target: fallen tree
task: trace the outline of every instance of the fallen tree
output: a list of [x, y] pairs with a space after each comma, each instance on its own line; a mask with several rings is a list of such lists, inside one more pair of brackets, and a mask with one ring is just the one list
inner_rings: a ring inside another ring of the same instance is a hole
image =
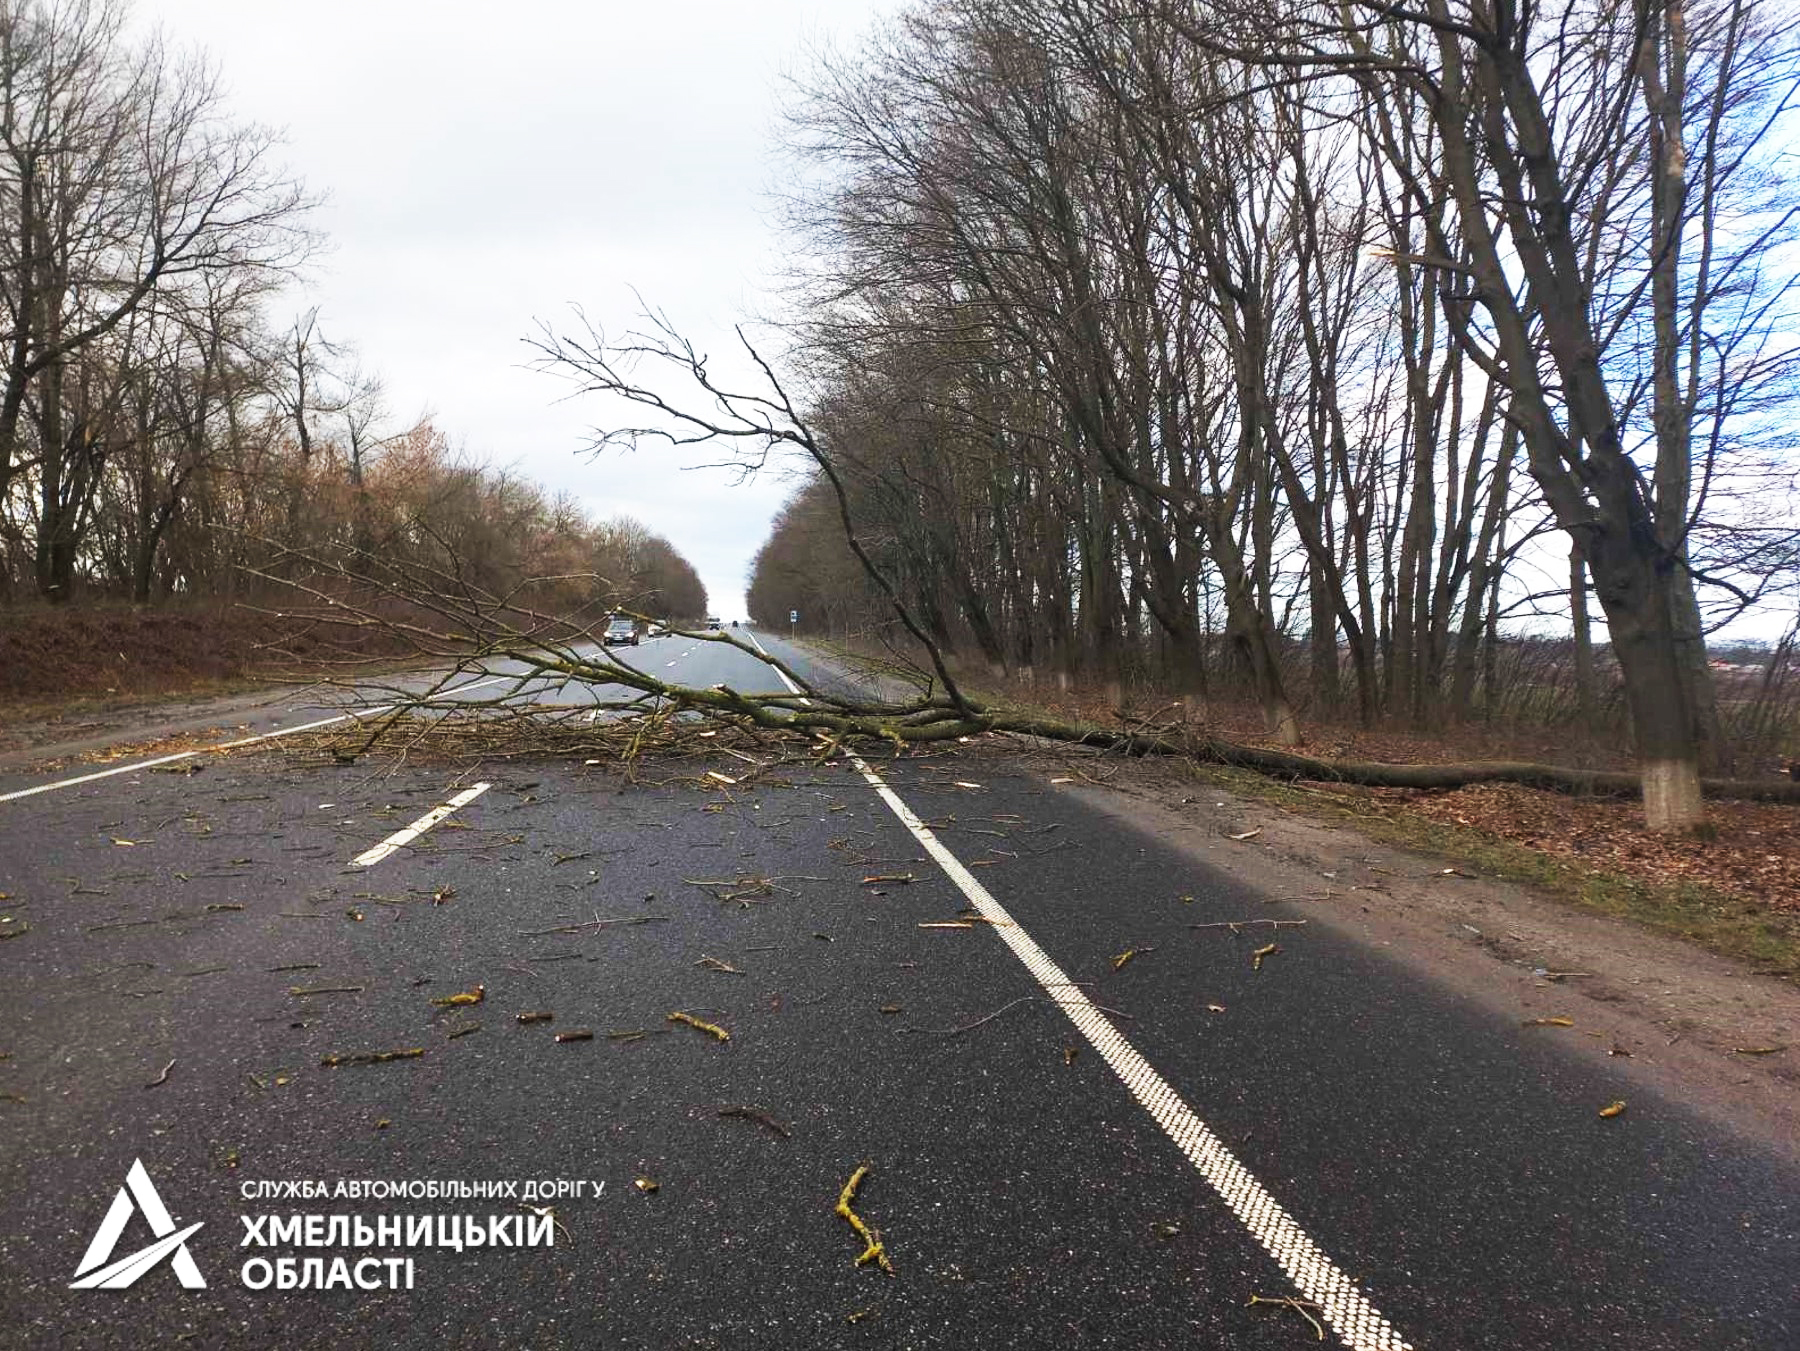
[[[582, 393], [610, 396], [653, 422], [598, 432], [595, 449], [659, 440], [677, 447], [724, 444], [741, 473], [755, 473], [777, 452], [798, 453], [817, 467], [836, 494], [847, 544], [927, 660], [897, 665], [876, 682], [827, 681], [727, 632], [671, 629], [694, 641], [726, 645], [759, 662], [771, 688], [695, 687], [665, 681], [599, 640], [607, 615], [548, 613], [531, 606], [548, 581], [584, 581], [586, 594], [605, 594], [605, 578], [528, 578], [503, 594], [476, 584], [447, 544], [434, 560], [385, 557], [352, 548], [332, 557], [284, 554], [262, 578], [293, 588], [299, 605], [283, 614], [312, 626], [345, 632], [347, 655], [366, 648], [366, 629], [382, 629], [387, 644], [406, 643], [429, 678], [343, 681], [373, 713], [332, 738], [340, 758], [394, 745], [460, 749], [485, 756], [558, 752], [633, 762], [649, 752], [718, 748], [720, 733], [823, 758], [851, 745], [887, 745], [897, 751], [984, 736], [1024, 737], [1130, 755], [1166, 755], [1254, 771], [1278, 779], [1437, 791], [1496, 781], [1583, 795], [1642, 795], [1640, 775], [1524, 763], [1386, 764], [1323, 760], [1294, 752], [1218, 741], [1183, 724], [1124, 723], [1116, 727], [1065, 721], [979, 701], [958, 687], [941, 652], [862, 544], [837, 468], [770, 368], [746, 339], [743, 346], [765, 387], [747, 393], [724, 386], [701, 354], [655, 314], [648, 331], [613, 346], [591, 328], [570, 338], [544, 328], [532, 343], [542, 367], [571, 378]], [[1800, 803], [1800, 782], [1709, 780], [1702, 787], [1710, 796]], [[643, 362], [676, 373], [693, 397], [684, 404], [630, 373]], [[579, 704], [544, 707], [533, 692], [578, 689]], [[491, 692], [476, 700], [464, 690], [477, 684]]]
[[[282, 613], [317, 633], [343, 632], [346, 672], [332, 680], [371, 713], [324, 738], [340, 759], [403, 746], [489, 758], [544, 754], [578, 755], [633, 764], [647, 755], [765, 747], [819, 759], [847, 747], [883, 747], [895, 752], [986, 736], [1026, 738], [1132, 756], [1168, 756], [1247, 770], [1282, 780], [1438, 791], [1500, 781], [1577, 795], [1629, 797], [1641, 792], [1637, 774], [1515, 762], [1404, 764], [1331, 760], [1220, 740], [1180, 722], [1101, 724], [1067, 721], [943, 690], [940, 670], [891, 662], [875, 677], [822, 676], [725, 631], [669, 630], [691, 641], [726, 646], [759, 663], [769, 689], [688, 686], [666, 680], [598, 640], [606, 620], [537, 612], [519, 603], [518, 593], [492, 594], [471, 586], [452, 571], [392, 562], [352, 551], [342, 562], [289, 558], [286, 583], [302, 603]], [[361, 676], [368, 629], [408, 646], [429, 677]], [[1712, 797], [1800, 803], [1800, 781], [1705, 780]], [[538, 695], [579, 691], [579, 703], [543, 703]], [[473, 685], [485, 690], [478, 699], [460, 691]], [[395, 619], [402, 598], [410, 619]], [[301, 564], [311, 580], [294, 580]]]

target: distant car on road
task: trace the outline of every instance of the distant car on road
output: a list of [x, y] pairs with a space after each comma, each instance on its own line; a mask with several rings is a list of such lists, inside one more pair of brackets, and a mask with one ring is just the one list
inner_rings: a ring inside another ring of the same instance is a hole
[[608, 623], [602, 637], [602, 645], [639, 645], [640, 639], [636, 622], [628, 618], [615, 618]]
[[723, 626], [722, 620], [717, 617], [708, 617], [705, 622], [707, 629], [716, 631], [722, 630]]
[[731, 623], [731, 627], [736, 628], [740, 627], [740, 622], [735, 619]]

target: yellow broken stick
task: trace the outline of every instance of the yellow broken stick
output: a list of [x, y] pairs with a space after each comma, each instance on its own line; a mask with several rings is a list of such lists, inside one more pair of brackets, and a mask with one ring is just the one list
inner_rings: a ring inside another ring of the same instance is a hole
[[437, 1006], [452, 1007], [463, 1007], [482, 1003], [485, 997], [485, 986], [478, 983], [469, 991], [432, 999], [432, 1003]]
[[1281, 950], [1278, 943], [1270, 943], [1253, 951], [1252, 955], [1253, 961], [1253, 971], [1260, 971], [1261, 966], [1267, 957], [1278, 954]]
[[729, 1042], [730, 1034], [727, 1030], [717, 1025], [700, 1020], [685, 1012], [678, 1011], [667, 1014], [667, 1021], [686, 1024], [700, 1031], [708, 1033], [722, 1042]]
[[879, 1237], [850, 1207], [858, 1187], [872, 1169], [865, 1163], [857, 1167], [841, 1191], [835, 1210], [837, 1214], [848, 1222], [866, 1245], [865, 1250], [855, 1260], [856, 1267], [875, 1261], [890, 1277], [896, 1274]]

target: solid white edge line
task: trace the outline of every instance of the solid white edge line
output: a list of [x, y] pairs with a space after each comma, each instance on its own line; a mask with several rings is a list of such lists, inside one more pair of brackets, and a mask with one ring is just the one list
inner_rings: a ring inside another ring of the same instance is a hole
[[[394, 704], [386, 704], [193, 750], [175, 753], [84, 775], [0, 794], [0, 804], [207, 754], [239, 748], [263, 741], [276, 739], [350, 720], [373, 716], [393, 708]], [[503, 675], [469, 683], [441, 693], [453, 694], [516, 677]]]
[[[892, 789], [862, 758], [846, 749], [846, 757], [1013, 952], [1248, 1231], [1283, 1270], [1303, 1298], [1317, 1305], [1321, 1316], [1351, 1351], [1412, 1351], [1409, 1345], [1218, 1137], [1181, 1098], [1173, 1088]], [[797, 696], [802, 692], [776, 667], [782, 682]], [[751, 640], [766, 657], [768, 653], [751, 633]]]
[[453, 797], [443, 804], [434, 808], [409, 826], [391, 835], [352, 860], [353, 866], [368, 867], [378, 863], [412, 842], [448, 817], [455, 811], [471, 802], [487, 791], [492, 785], [487, 782], [480, 782]]

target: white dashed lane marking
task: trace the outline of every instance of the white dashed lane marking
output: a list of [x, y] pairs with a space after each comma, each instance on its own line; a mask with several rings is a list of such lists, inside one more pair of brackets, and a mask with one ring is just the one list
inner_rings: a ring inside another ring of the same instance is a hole
[[458, 809], [473, 801], [492, 787], [489, 782], [481, 782], [458, 794], [446, 803], [434, 808], [409, 826], [391, 835], [379, 844], [359, 855], [352, 861], [354, 866], [368, 867], [380, 862], [409, 844], [440, 823]]
[[[876, 772], [858, 756], [846, 750], [847, 757], [1068, 1017], [1251, 1235], [1271, 1255], [1304, 1299], [1317, 1304], [1320, 1316], [1350, 1351], [1411, 1351], [1411, 1347], [1321, 1249], [1157, 1071]], [[780, 670], [776, 672], [794, 694], [802, 693]], [[768, 655], [752, 633], [751, 642]]]

